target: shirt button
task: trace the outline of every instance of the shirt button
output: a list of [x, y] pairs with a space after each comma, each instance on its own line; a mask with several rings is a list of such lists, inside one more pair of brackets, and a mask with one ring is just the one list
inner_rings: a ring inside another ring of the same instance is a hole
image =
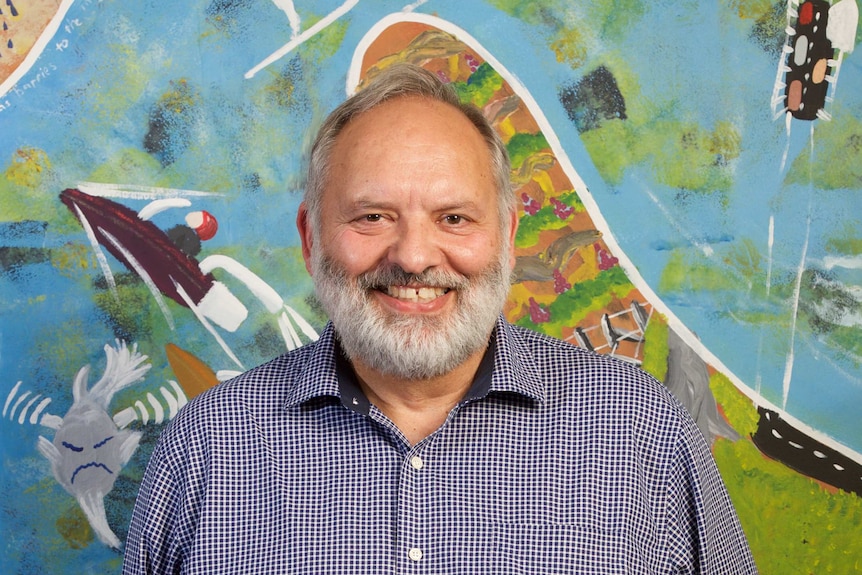
[[411, 548], [408, 553], [408, 557], [412, 560], [417, 562], [422, 559], [423, 553], [421, 549], [417, 548]]
[[424, 467], [424, 463], [420, 456], [413, 456], [410, 460], [410, 464], [414, 469], [419, 470], [423, 468]]

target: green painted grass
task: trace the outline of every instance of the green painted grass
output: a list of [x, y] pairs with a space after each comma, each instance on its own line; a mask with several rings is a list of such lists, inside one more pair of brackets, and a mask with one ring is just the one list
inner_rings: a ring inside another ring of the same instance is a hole
[[719, 438], [713, 446], [714, 455], [747, 536], [761, 574], [841, 574], [862, 573], [862, 498], [854, 494], [827, 488], [816, 482], [763, 455], [749, 439], [756, 428], [758, 417], [751, 401], [740, 393], [725, 376], [716, 373], [710, 381], [715, 398], [724, 408], [730, 422], [744, 438], [735, 442]]

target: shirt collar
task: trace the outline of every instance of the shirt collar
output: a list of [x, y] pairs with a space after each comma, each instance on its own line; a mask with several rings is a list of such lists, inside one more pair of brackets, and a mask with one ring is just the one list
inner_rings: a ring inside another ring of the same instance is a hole
[[[497, 320], [486, 352], [480, 364], [473, 382], [462, 403], [478, 400], [490, 394], [513, 394], [523, 396], [540, 403], [544, 402], [544, 385], [536, 375], [539, 371], [533, 365], [533, 361], [518, 333], [501, 315]], [[286, 401], [286, 406], [290, 407], [306, 403], [315, 399], [336, 398], [348, 408], [366, 415], [370, 408], [370, 403], [358, 385], [352, 368], [340, 348], [333, 326], [329, 322], [317, 342], [309, 345], [309, 355], [306, 365]]]
[[543, 371], [536, 364], [534, 355], [524, 337], [523, 330], [512, 325], [501, 315], [497, 320], [494, 331], [496, 345], [490, 391], [496, 393], [508, 393], [523, 396], [539, 403], [545, 403], [545, 386], [539, 374]]
[[[289, 408], [298, 406], [312, 401], [316, 399], [323, 399], [331, 397], [340, 398], [338, 380], [336, 376], [335, 356], [336, 338], [333, 326], [330, 321], [320, 335], [317, 341], [291, 353], [306, 353], [305, 363], [300, 369], [299, 373], [286, 398], [285, 406]], [[292, 382], [286, 382], [287, 386]]]

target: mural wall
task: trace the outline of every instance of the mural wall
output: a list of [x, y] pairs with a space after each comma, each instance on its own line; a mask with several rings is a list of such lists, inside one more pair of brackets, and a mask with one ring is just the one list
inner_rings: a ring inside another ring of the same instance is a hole
[[302, 193], [304, 153], [314, 129], [331, 109], [382, 68], [405, 59], [432, 70], [485, 112], [505, 140], [513, 161], [512, 179], [522, 204], [514, 284], [505, 314], [513, 322], [636, 364], [656, 375], [687, 405], [710, 442], [763, 574], [862, 572], [862, 225], [862, 59], [856, 0], [672, 2], [636, 0], [519, 0], [394, 2], [381, 0], [191, 0], [180, 5], [162, 0], [6, 0], [0, 14], [0, 263], [0, 405], [3, 572], [13, 573], [118, 573], [132, 504], [149, 455], [162, 428], [188, 399], [228, 377], [317, 337], [325, 322], [304, 269], [293, 219]]

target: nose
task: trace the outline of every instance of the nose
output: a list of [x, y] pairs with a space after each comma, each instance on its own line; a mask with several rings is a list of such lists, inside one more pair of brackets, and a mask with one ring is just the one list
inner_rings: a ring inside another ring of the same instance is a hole
[[442, 251], [437, 236], [437, 231], [433, 223], [429, 222], [408, 221], [407, 219], [402, 219], [397, 227], [396, 233], [387, 254], [389, 263], [396, 264], [408, 273], [420, 274], [430, 268], [441, 265], [443, 258]]

